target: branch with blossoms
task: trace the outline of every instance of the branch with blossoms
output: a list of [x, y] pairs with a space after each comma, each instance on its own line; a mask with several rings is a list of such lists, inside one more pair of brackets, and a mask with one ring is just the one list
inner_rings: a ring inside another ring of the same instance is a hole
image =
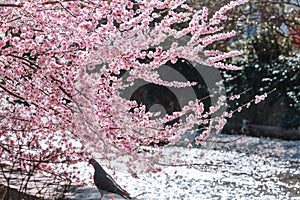
[[[69, 157], [76, 161], [87, 160], [91, 155], [91, 151], [102, 152], [102, 159], [109, 161], [117, 159], [136, 171], [155, 171], [160, 170], [152, 165], [159, 160], [160, 152], [150, 153], [141, 150], [145, 146], [164, 140], [173, 143], [179, 140], [182, 135], [200, 125], [208, 126], [201, 136], [201, 140], [208, 136], [211, 130], [221, 130], [226, 122], [224, 115], [211, 118], [209, 117], [220, 110], [226, 105], [226, 99], [222, 98], [206, 112], [202, 100], [196, 99], [183, 106], [181, 110], [167, 115], [160, 119], [153, 119], [154, 114], [148, 111], [146, 107], [123, 97], [122, 93], [137, 80], [142, 79], [147, 82], [167, 87], [183, 88], [193, 86], [194, 82], [164, 80], [157, 70], [167, 62], [176, 63], [180, 58], [218, 68], [233, 70], [241, 70], [234, 66], [221, 63], [223, 59], [241, 55], [242, 51], [222, 52], [208, 49], [209, 45], [217, 41], [233, 37], [235, 32], [222, 33], [222, 23], [226, 18], [226, 12], [234, 7], [246, 2], [246, 0], [236, 0], [222, 7], [209, 19], [207, 8], [195, 9], [182, 0], [150, 1], [139, 0], [133, 1], [126, 0], [122, 1], [81, 1], [77, 0], [51, 1], [36, 0], [36, 1], [21, 1], [17, 4], [12, 3], [0, 4], [1, 13], [0, 24], [1, 35], [0, 50], [0, 108], [1, 122], [0, 147], [5, 153], [1, 155], [1, 161], [11, 163], [15, 160], [22, 162], [24, 168], [37, 160], [51, 160], [46, 166], [40, 162], [40, 168], [53, 172], [55, 163], [62, 162], [63, 157]], [[171, 126], [165, 124], [170, 121], [180, 118], [179, 122]], [[75, 147], [71, 144], [74, 139], [80, 139], [80, 145]], [[190, 39], [183, 45], [177, 41], [185, 37]], [[129, 77], [120, 76], [124, 71], [128, 73]], [[145, 165], [142, 170], [137, 168], [142, 163]], [[186, 25], [178, 29], [181, 24]], [[28, 148], [26, 142], [30, 141]], [[166, 42], [171, 44], [164, 46]]]

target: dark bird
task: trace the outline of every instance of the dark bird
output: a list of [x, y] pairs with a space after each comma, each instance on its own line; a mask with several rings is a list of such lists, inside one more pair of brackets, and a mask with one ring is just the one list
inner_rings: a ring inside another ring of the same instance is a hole
[[95, 169], [94, 178], [94, 182], [99, 191], [101, 195], [100, 200], [102, 199], [104, 195], [109, 194], [117, 194], [121, 196], [126, 199], [132, 199], [130, 196], [130, 194], [119, 186], [113, 179], [110, 175], [106, 173], [106, 172], [95, 159], [90, 159], [89, 162], [94, 168]]

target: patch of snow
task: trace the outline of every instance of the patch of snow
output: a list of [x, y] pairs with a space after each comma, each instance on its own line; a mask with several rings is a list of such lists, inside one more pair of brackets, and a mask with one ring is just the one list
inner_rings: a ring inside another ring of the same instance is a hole
[[[117, 177], [116, 181], [133, 196], [145, 193], [137, 198], [139, 199], [156, 200], [173, 200], [178, 199], [182, 200], [203, 199], [255, 199], [259, 200], [270, 199], [299, 199], [300, 195], [300, 169], [299, 165], [300, 161], [300, 141], [285, 141], [248, 137], [231, 143], [221, 144], [217, 141], [232, 140], [238, 136], [229, 136], [223, 135], [201, 148], [195, 149], [189, 149], [175, 146], [165, 147], [164, 154], [161, 162], [172, 165], [177, 163], [169, 163], [173, 157], [179, 155], [182, 160], [195, 165], [185, 166], [166, 166], [161, 172], [153, 174], [149, 173], [139, 175], [139, 179], [135, 179], [123, 170], [121, 166], [116, 171]], [[72, 200], [87, 199], [98, 199], [100, 195], [96, 188], [92, 184], [92, 179], [89, 187], [80, 187], [73, 193], [68, 194], [68, 199]], [[82, 172], [84, 176], [89, 177], [93, 174], [93, 168], [82, 162]], [[111, 195], [107, 195], [104, 199], [111, 199]], [[123, 199], [115, 195], [114, 195], [115, 199]], [[106, 170], [105, 162], [101, 162]], [[111, 175], [111, 171], [107, 170]]]

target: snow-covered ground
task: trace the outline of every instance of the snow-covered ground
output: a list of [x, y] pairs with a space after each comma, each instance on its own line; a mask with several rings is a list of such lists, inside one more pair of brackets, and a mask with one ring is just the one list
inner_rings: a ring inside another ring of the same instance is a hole
[[[272, 200], [276, 199], [300, 199], [300, 141], [285, 141], [260, 138], [246, 137], [233, 142], [225, 143], [224, 142], [233, 140], [240, 136], [220, 135], [201, 148], [195, 149], [190, 149], [172, 146], [165, 149], [162, 162], [171, 165], [175, 163], [168, 163], [173, 155], [179, 156], [184, 160], [194, 165], [188, 166], [166, 166], [160, 173], [139, 175], [139, 179], [135, 179], [121, 169], [116, 172], [118, 177], [117, 182], [133, 196], [143, 193], [138, 199], [157, 200], [178, 199], [183, 200], [206, 199], [254, 199], [261, 200], [268, 199]], [[68, 194], [68, 199], [73, 200], [98, 200], [100, 195], [95, 187], [79, 187], [73, 192]], [[87, 174], [93, 173], [93, 168], [85, 165], [83, 172]], [[111, 199], [111, 196], [107, 195], [104, 199]], [[115, 199], [123, 199], [115, 195]]]

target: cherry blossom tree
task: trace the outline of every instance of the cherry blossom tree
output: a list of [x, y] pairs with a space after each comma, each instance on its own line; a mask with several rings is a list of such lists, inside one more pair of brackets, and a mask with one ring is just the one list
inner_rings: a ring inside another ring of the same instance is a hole
[[[160, 169], [152, 164], [157, 161], [159, 153], [143, 151], [141, 147], [157, 143], [163, 139], [171, 143], [178, 141], [184, 133], [194, 129], [195, 125], [207, 125], [206, 130], [195, 141], [200, 144], [212, 130], [220, 131], [226, 122], [226, 117], [230, 117], [231, 112], [224, 112], [218, 117], [208, 118], [226, 104], [226, 97], [220, 96], [217, 104], [210, 107], [209, 111], [204, 111], [204, 105], [198, 98], [190, 102], [179, 111], [158, 119], [153, 119], [153, 113], [147, 111], [145, 107], [123, 97], [122, 92], [138, 79], [168, 87], [189, 87], [196, 83], [163, 80], [157, 71], [166, 62], [176, 63], [179, 57], [190, 61], [204, 64], [212, 68], [219, 68], [231, 70], [241, 70], [237, 67], [224, 64], [222, 60], [242, 54], [241, 51], [222, 52], [206, 48], [212, 43], [235, 36], [235, 31], [223, 32], [222, 22], [227, 19], [226, 12], [234, 7], [246, 2], [246, 0], [237, 0], [225, 5], [209, 17], [207, 8], [194, 9], [183, 0], [110, 0], [14, 0], [0, 1], [0, 118], [0, 155], [1, 163], [16, 163], [25, 169], [35, 166], [35, 172], [45, 172], [71, 177], [80, 169], [58, 172], [59, 164], [79, 162], [90, 158], [93, 151], [102, 152], [101, 159], [112, 160], [121, 158], [132, 174], [142, 171], [156, 171]], [[174, 39], [168, 49], [162, 45], [169, 37]], [[180, 44], [176, 41], [184, 37], [190, 38], [184, 45]], [[179, 118], [180, 122], [166, 126], [166, 122]], [[128, 76], [121, 76], [125, 70]], [[143, 168], [135, 167], [142, 163]], [[140, 62], [147, 58], [149, 62]], [[180, 23], [185, 25], [177, 28]]]

